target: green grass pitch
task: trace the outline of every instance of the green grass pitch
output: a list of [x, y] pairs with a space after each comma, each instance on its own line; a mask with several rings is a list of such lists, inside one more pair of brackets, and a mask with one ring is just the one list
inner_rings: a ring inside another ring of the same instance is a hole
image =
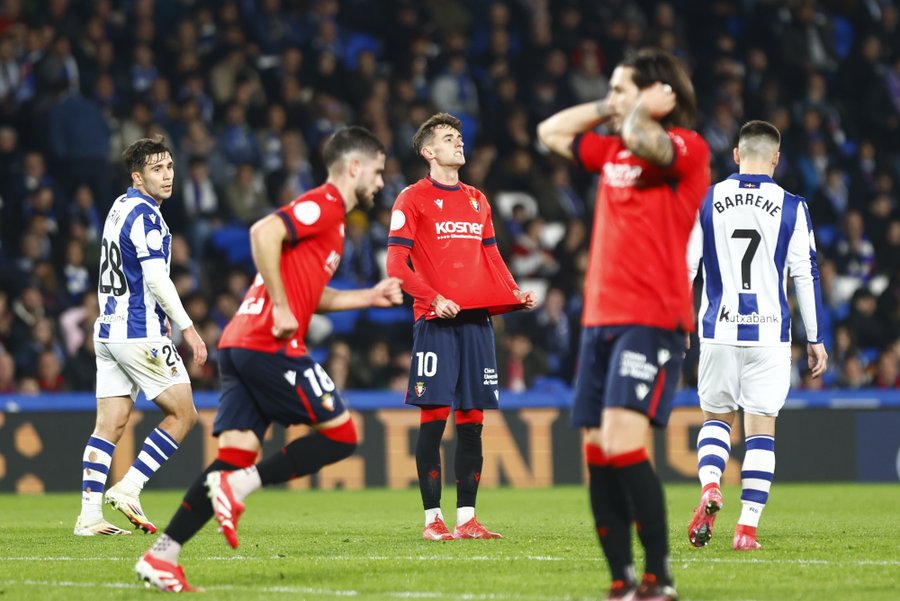
[[[417, 490], [313, 491], [264, 490], [251, 496], [240, 528], [241, 546], [232, 551], [210, 524], [183, 550], [182, 559], [190, 583], [207, 589], [203, 598], [246, 601], [257, 599], [489, 600], [532, 601], [602, 599], [609, 580], [591, 524], [586, 490], [577, 486], [534, 490], [488, 489], [479, 494], [479, 516], [486, 525], [505, 534], [505, 540], [429, 542], [420, 538], [422, 516]], [[900, 485], [776, 484], [759, 528], [763, 550], [747, 553], [731, 551], [731, 535], [740, 510], [739, 488], [726, 487], [724, 508], [709, 547], [694, 550], [687, 541], [686, 529], [700, 486], [667, 485], [672, 566], [682, 601], [825, 600], [900, 600]], [[132, 572], [133, 563], [156, 537], [137, 533], [126, 537], [77, 538], [71, 534], [81, 498], [77, 493], [36, 496], [0, 495], [0, 599], [82, 600], [111, 599], [151, 599], [163, 593], [145, 589]], [[145, 512], [160, 525], [165, 524], [180, 501], [181, 491], [147, 492], [142, 496]], [[446, 490], [445, 512], [452, 529], [454, 492]], [[128, 522], [107, 506], [106, 517], [122, 527]]]

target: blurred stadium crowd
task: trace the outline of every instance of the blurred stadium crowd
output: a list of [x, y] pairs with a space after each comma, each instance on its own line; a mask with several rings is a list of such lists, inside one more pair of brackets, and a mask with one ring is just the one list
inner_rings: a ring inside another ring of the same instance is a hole
[[[752, 118], [768, 119], [785, 135], [776, 180], [809, 201], [817, 237], [831, 367], [825, 379], [813, 381], [806, 376], [803, 328], [795, 327], [795, 387], [897, 388], [900, 353], [900, 42], [897, 2], [870, 0], [819, 1], [480, 0], [5, 0], [0, 18], [0, 393], [93, 389], [92, 325], [97, 313], [98, 238], [107, 209], [129, 183], [118, 158], [126, 145], [139, 137], [164, 134], [175, 152], [177, 192], [162, 208], [173, 233], [172, 277], [211, 352], [206, 368], [191, 367], [196, 390], [217, 388], [215, 343], [252, 277], [247, 228], [253, 221], [322, 181], [319, 147], [329, 134], [347, 123], [370, 127], [389, 147], [385, 187], [374, 210], [349, 214], [345, 253], [334, 285], [362, 286], [381, 278], [391, 204], [401, 189], [425, 174], [408, 143], [419, 124], [435, 111], [448, 111], [462, 119], [468, 161], [461, 178], [485, 191], [492, 204], [501, 250], [522, 287], [537, 289], [545, 302], [537, 310], [497, 320], [501, 386], [515, 391], [572, 380], [583, 279], [596, 180], [546, 152], [535, 139], [536, 123], [563, 107], [605, 96], [612, 67], [631, 49], [654, 44], [677, 54], [690, 69], [702, 111], [699, 129], [711, 145], [714, 181], [732, 173], [731, 148], [741, 123]], [[317, 319], [310, 333], [314, 354], [341, 387], [404, 390], [409, 366], [412, 316], [408, 309], [356, 312]], [[695, 383], [696, 343], [683, 377], [686, 385]]]

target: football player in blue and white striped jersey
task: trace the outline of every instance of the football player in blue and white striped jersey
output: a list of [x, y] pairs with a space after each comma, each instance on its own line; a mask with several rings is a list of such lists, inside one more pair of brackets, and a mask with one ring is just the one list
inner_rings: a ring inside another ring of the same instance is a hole
[[828, 364], [821, 331], [822, 306], [814, 236], [805, 200], [782, 189], [772, 178], [779, 159], [780, 131], [765, 121], [750, 121], [742, 127], [734, 157], [740, 171], [710, 188], [700, 210], [688, 250], [689, 273], [691, 281], [701, 265], [704, 280], [699, 320], [700, 359], [698, 391], [705, 420], [698, 436], [698, 471], [703, 493], [689, 528], [689, 540], [697, 548], [709, 542], [716, 515], [723, 503], [719, 484], [730, 453], [731, 430], [738, 408], [743, 409], [746, 452], [742, 467], [742, 512], [734, 534], [733, 547], [739, 550], [759, 549], [756, 532], [761, 513], [767, 501], [775, 467], [774, 436], [776, 419], [789, 391], [791, 352], [791, 319], [787, 296], [787, 276], [792, 278], [808, 344], [808, 366], [814, 378], [822, 375]]
[[169, 274], [171, 235], [160, 211], [160, 205], [173, 194], [174, 160], [162, 138], [137, 140], [127, 148], [123, 156], [133, 184], [112, 204], [103, 229], [98, 290], [100, 314], [95, 324], [94, 337], [97, 359], [97, 419], [83, 456], [82, 508], [73, 532], [79, 536], [130, 534], [103, 519], [101, 504], [115, 446], [123, 434], [139, 389], [163, 410], [165, 418], [146, 439], [134, 463], [120, 482], [105, 492], [106, 501], [123, 514], [137, 527], [151, 534], [157, 530], [143, 513], [138, 497], [145, 483], [175, 451], [197, 420], [189, 376], [170, 336], [169, 319], [179, 327], [196, 363], [202, 365], [207, 359], [207, 349], [184, 308]]

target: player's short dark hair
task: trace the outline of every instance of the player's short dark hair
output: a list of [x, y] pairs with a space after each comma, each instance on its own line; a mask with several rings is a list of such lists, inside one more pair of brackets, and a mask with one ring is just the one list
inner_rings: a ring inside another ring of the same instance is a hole
[[164, 136], [160, 135], [153, 138], [142, 138], [137, 140], [127, 147], [123, 153], [123, 161], [128, 173], [140, 172], [149, 162], [154, 157], [163, 154], [172, 154], [170, 149], [165, 143]]
[[675, 56], [665, 50], [650, 47], [641, 49], [625, 57], [619, 66], [633, 68], [632, 80], [641, 91], [657, 82], [670, 85], [676, 96], [676, 107], [659, 121], [665, 127], [677, 127], [690, 128], [694, 126], [697, 116], [697, 102], [694, 88], [684, 68]]
[[421, 149], [433, 139], [435, 129], [440, 126], [449, 126], [461, 132], [461, 121], [449, 113], [444, 112], [433, 115], [419, 127], [412, 140], [412, 146], [416, 156], [421, 157]]
[[369, 130], [360, 126], [350, 126], [341, 129], [331, 136], [325, 144], [322, 153], [326, 169], [331, 169], [333, 165], [345, 155], [355, 151], [374, 156], [380, 153], [385, 153], [385, 148], [382, 142]]
[[742, 126], [739, 135], [738, 141], [751, 138], [763, 138], [772, 142], [776, 147], [780, 146], [781, 140], [781, 134], [777, 127], [767, 121], [759, 120], [751, 120]]

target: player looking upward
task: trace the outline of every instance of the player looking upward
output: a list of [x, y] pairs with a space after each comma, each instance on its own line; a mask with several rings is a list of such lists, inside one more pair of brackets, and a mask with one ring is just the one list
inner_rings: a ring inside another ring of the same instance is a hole
[[131, 534], [103, 520], [101, 504], [114, 450], [123, 433], [139, 389], [165, 413], [164, 419], [145, 440], [135, 461], [121, 481], [106, 492], [106, 502], [121, 512], [137, 527], [151, 534], [158, 530], [144, 515], [138, 496], [148, 480], [176, 450], [197, 420], [189, 377], [170, 335], [169, 318], [178, 326], [198, 365], [206, 363], [207, 350], [184, 308], [169, 275], [171, 234], [160, 212], [160, 205], [173, 194], [174, 160], [162, 138], [136, 140], [123, 153], [125, 166], [131, 175], [132, 186], [112, 204], [103, 228], [98, 289], [100, 312], [94, 330], [97, 370], [97, 415], [95, 428], [88, 441], [83, 456], [82, 507], [73, 532], [79, 536]]
[[[163, 591], [191, 591], [178, 560], [182, 548], [214, 515], [229, 545], [238, 547], [237, 528], [247, 495], [261, 487], [308, 475], [353, 454], [357, 443], [357, 433], [339, 391], [323, 368], [308, 356], [304, 340], [312, 313], [400, 304], [402, 297], [399, 279], [384, 279], [371, 289], [339, 291], [326, 286], [339, 264], [343, 248], [345, 214], [357, 206], [370, 208], [378, 191], [383, 187], [384, 146], [364, 127], [347, 127], [336, 132], [324, 146], [323, 157], [328, 172], [327, 181], [254, 224], [250, 230], [252, 254], [258, 273], [235, 316], [227, 325], [219, 342], [222, 389], [213, 430], [219, 441], [218, 458], [195, 480], [162, 536], [134, 567], [140, 578]], [[254, 465], [265, 433], [271, 423], [311, 425], [313, 432], [286, 445], [282, 450]]]
[[[420, 406], [420, 428], [416, 448], [417, 473], [425, 514], [424, 539], [447, 540], [454, 538], [501, 538], [500, 534], [489, 531], [476, 519], [475, 507], [483, 460], [482, 453], [483, 411], [500, 406], [494, 336], [490, 316], [536, 305], [534, 293], [520, 291], [498, 251], [491, 216], [491, 207], [482, 191], [459, 181], [459, 169], [465, 164], [464, 143], [458, 119], [444, 112], [426, 119], [412, 139], [414, 150], [429, 166], [429, 175], [401, 191], [393, 207], [388, 245], [387, 274], [403, 279], [403, 290], [413, 297], [415, 318], [412, 363], [405, 403]], [[457, 437], [455, 472], [457, 484], [457, 515], [453, 534], [447, 527], [441, 511], [442, 471], [439, 444], [452, 409], [454, 413]]]
[[699, 319], [700, 358], [698, 391], [705, 421], [698, 435], [698, 474], [702, 486], [701, 499], [689, 527], [689, 541], [700, 548], [711, 539], [715, 519], [723, 504], [720, 482], [730, 451], [731, 429], [739, 407], [743, 409], [746, 452], [742, 467], [742, 511], [734, 533], [733, 549], [750, 550], [761, 548], [756, 535], [759, 518], [768, 498], [775, 467], [774, 439], [776, 418], [789, 391], [791, 352], [791, 320], [786, 291], [787, 277], [792, 276], [807, 338], [808, 365], [813, 377], [819, 377], [827, 369], [827, 357], [820, 328], [822, 306], [813, 230], [805, 200], [787, 192], [771, 179], [780, 157], [780, 133], [774, 125], [763, 121], [750, 121], [743, 126], [733, 156], [740, 172], [711, 187], [704, 200], [692, 238], [688, 257], [690, 282], [702, 262], [704, 284]]
[[[667, 524], [663, 490], [644, 447], [650, 426], [666, 427], [673, 393], [679, 378], [684, 349], [683, 334], [693, 329], [692, 302], [683, 260], [696, 213], [709, 182], [709, 150], [704, 140], [690, 128], [695, 118], [696, 104], [693, 88], [684, 70], [671, 54], [655, 49], [644, 49], [626, 58], [613, 70], [610, 93], [605, 99], [568, 108], [548, 118], [537, 127], [540, 140], [551, 150], [601, 175], [584, 294], [583, 329], [573, 411], [573, 424], [583, 429], [592, 510], [597, 533], [613, 578], [608, 598], [676, 599], [668, 562]], [[631, 551], [631, 522], [635, 522], [647, 561], [641, 585], [636, 582]], [[609, 127], [607, 136], [593, 132], [600, 123]]]

